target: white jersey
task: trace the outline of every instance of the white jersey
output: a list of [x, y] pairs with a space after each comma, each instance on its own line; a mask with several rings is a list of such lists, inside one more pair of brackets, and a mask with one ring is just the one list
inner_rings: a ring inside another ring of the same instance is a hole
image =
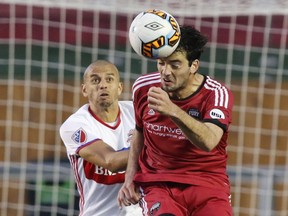
[[113, 126], [102, 121], [90, 111], [88, 104], [84, 105], [64, 122], [60, 128], [60, 135], [67, 149], [67, 154], [74, 172], [78, 190], [80, 197], [79, 205], [80, 211], [80, 215], [89, 216], [120, 216], [129, 215], [133, 216], [142, 215], [139, 205], [135, 206], [124, 207], [120, 210], [117, 203], [117, 195], [124, 181], [125, 173], [126, 172], [112, 173], [108, 170], [88, 162], [81, 158], [78, 153], [81, 148], [99, 139], [110, 145], [114, 150], [119, 151], [126, 149], [130, 147], [130, 142], [131, 134], [135, 126], [133, 105], [131, 101], [119, 101], [120, 114], [117, 121]]

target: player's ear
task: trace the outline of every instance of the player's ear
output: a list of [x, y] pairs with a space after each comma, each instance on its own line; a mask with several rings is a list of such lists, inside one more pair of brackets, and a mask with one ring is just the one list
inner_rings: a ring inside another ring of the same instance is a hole
[[201, 62], [197, 59], [195, 59], [192, 63], [190, 67], [190, 72], [193, 74], [195, 74], [198, 70], [200, 63]]
[[84, 84], [81, 85], [81, 90], [84, 97], [87, 97], [87, 92], [86, 85]]
[[123, 90], [123, 83], [121, 82], [119, 82], [118, 89], [118, 96], [120, 96]]

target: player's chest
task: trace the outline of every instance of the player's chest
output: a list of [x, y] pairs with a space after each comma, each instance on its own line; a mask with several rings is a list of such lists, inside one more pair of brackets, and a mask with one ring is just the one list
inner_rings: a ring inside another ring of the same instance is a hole
[[[169, 117], [162, 114], [161, 114], [155, 110], [148, 107], [148, 104], [143, 111], [142, 114], [142, 120], [145, 122], [153, 123], [154, 122], [163, 122], [164, 125], [170, 125], [172, 122], [172, 126], [174, 124]], [[202, 105], [204, 104], [196, 103], [188, 103], [186, 104], [180, 103], [178, 107], [188, 114], [190, 116], [196, 119], [201, 120], [202, 120], [205, 112], [205, 106]]]
[[132, 131], [135, 126], [135, 125], [131, 123], [132, 124], [121, 124], [116, 127], [117, 128], [110, 127], [106, 127], [100, 126], [102, 127], [95, 128], [95, 134], [97, 137], [98, 138], [102, 140], [113, 148], [113, 149], [118, 150], [125, 148], [127, 148], [130, 144], [130, 139], [132, 132]]

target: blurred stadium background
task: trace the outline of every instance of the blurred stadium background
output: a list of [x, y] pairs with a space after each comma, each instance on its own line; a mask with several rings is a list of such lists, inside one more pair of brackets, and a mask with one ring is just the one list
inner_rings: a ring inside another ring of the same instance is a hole
[[96, 59], [107, 59], [113, 62], [119, 67], [125, 87], [123, 99], [131, 99], [131, 84], [140, 74], [157, 70], [154, 62], [137, 56], [131, 49], [127, 36], [130, 23], [135, 15], [144, 10], [154, 8], [166, 10], [175, 16], [179, 23], [193, 25], [207, 35], [210, 41], [201, 63], [201, 72], [221, 80], [231, 88], [235, 96], [234, 119], [229, 140], [229, 158], [228, 171], [232, 185], [232, 203], [235, 216], [288, 216], [288, 50], [288, 1], [284, 0], [200, 0], [156, 1], [132, 0], [20, 0], [2, 0], [0, 4], [0, 193], [0, 216], [43, 216], [78, 215], [78, 196], [64, 146], [60, 139], [58, 131], [60, 125], [69, 115], [85, 102], [80, 93], [81, 75], [89, 64]]

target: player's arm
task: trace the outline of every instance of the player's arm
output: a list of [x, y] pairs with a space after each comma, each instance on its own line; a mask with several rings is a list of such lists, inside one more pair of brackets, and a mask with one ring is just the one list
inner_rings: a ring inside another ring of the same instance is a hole
[[190, 116], [184, 111], [177, 106], [176, 108], [175, 106], [175, 111], [171, 117], [171, 118], [174, 122], [182, 131], [185, 135], [191, 142], [192, 143], [201, 149], [205, 151], [209, 151], [213, 150], [220, 141], [221, 138], [223, 134], [223, 129], [218, 126], [215, 124], [206, 122], [206, 123], [201, 122]]
[[223, 134], [223, 129], [216, 125], [211, 123], [205, 123], [201, 122], [190, 116], [184, 111], [179, 107], [172, 102], [166, 92], [160, 88], [153, 87], [149, 89], [148, 96], [149, 107], [159, 112], [164, 115], [170, 116], [174, 122], [182, 131], [185, 135], [191, 142], [193, 144], [199, 148], [205, 151], [211, 151], [219, 142]]
[[141, 197], [138, 190], [133, 182], [134, 176], [139, 168], [138, 159], [143, 147], [143, 135], [141, 131], [135, 130], [133, 134], [133, 135], [130, 148], [129, 157], [126, 171], [125, 176], [125, 181], [118, 194], [118, 203], [119, 207], [122, 207], [122, 205], [128, 206], [129, 205], [138, 203], [138, 202]]
[[89, 162], [97, 165], [107, 169], [112, 172], [117, 172], [122, 171], [126, 169], [128, 159], [129, 151], [127, 150], [120, 151], [116, 151], [102, 140], [97, 140], [92, 143], [80, 149], [78, 153], [82, 158]]

